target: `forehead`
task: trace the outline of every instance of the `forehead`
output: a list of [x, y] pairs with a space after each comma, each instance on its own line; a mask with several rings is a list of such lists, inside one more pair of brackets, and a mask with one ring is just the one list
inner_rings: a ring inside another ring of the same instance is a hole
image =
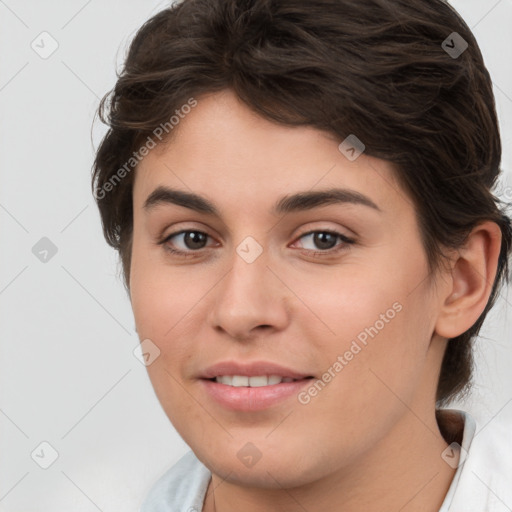
[[395, 179], [391, 163], [362, 154], [352, 162], [337, 148], [342, 141], [331, 134], [309, 126], [292, 127], [278, 124], [265, 119], [253, 112], [229, 90], [197, 98], [197, 105], [181, 118], [178, 125], [174, 127], [171, 140], [152, 149], [137, 166], [134, 188], [134, 206], [140, 209], [147, 198], [157, 187], [166, 186], [196, 193], [239, 209], [271, 208], [277, 198], [299, 191], [334, 188], [345, 188], [359, 192], [372, 199], [382, 211], [395, 211], [412, 206]]

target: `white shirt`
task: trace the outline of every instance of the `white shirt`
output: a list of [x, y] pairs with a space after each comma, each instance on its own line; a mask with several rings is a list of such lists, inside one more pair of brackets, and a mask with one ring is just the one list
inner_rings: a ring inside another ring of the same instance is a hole
[[[495, 418], [475, 432], [477, 425], [472, 417], [464, 411], [453, 411], [462, 415], [465, 423], [458, 467], [444, 501], [438, 512], [512, 512], [512, 429]], [[141, 507], [140, 512], [201, 512], [206, 493], [212, 474], [197, 458], [193, 452], [189, 451], [154, 484]], [[446, 449], [445, 460], [458, 462], [453, 457], [454, 453], [451, 449]]]

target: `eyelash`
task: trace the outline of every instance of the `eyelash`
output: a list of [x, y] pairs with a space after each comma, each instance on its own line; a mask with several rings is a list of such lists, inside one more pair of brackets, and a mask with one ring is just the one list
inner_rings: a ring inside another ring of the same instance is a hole
[[[320, 257], [327, 256], [332, 256], [332, 255], [347, 249], [349, 245], [354, 244], [355, 240], [348, 237], [336, 231], [325, 229], [323, 230], [312, 230], [305, 233], [298, 237], [297, 240], [309, 235], [317, 233], [326, 233], [337, 236], [343, 243], [336, 246], [330, 249], [316, 251], [312, 250], [304, 249], [309, 255], [320, 256]], [[187, 258], [195, 257], [197, 252], [198, 253], [204, 249], [184, 251], [170, 247], [167, 243], [174, 237], [181, 234], [193, 232], [203, 234], [209, 237], [207, 233], [198, 230], [190, 229], [188, 230], [183, 230], [172, 233], [167, 236], [162, 240], [158, 242], [158, 245], [163, 245], [165, 250], [180, 257]]]

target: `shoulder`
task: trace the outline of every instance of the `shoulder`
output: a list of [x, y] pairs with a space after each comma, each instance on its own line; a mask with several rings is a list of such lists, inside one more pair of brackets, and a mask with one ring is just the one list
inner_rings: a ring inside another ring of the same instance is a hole
[[460, 465], [454, 480], [453, 498], [448, 510], [452, 511], [477, 512], [483, 511], [490, 512], [510, 512], [512, 504], [512, 431], [510, 423], [498, 417], [478, 425], [468, 413], [464, 413], [465, 421], [464, 435]]
[[177, 510], [186, 512], [201, 511], [203, 502], [211, 476], [211, 472], [200, 462], [192, 451], [189, 451], [180, 459], [157, 480], [150, 490], [143, 503], [140, 512], [173, 512]]

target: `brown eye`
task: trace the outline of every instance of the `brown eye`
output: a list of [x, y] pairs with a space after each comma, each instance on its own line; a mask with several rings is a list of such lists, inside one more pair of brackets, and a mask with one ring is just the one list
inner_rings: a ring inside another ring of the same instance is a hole
[[[301, 241], [301, 248], [310, 250], [316, 253], [323, 253], [321, 252], [330, 253], [344, 248], [349, 244], [353, 244], [355, 241], [338, 232], [325, 230], [315, 230], [302, 235], [299, 239], [305, 239], [309, 238], [309, 243], [314, 247], [308, 247]], [[336, 242], [341, 239], [341, 244]]]
[[185, 254], [193, 252], [197, 252], [205, 248], [209, 235], [201, 231], [189, 230], [184, 230], [174, 233], [172, 233], [160, 242], [170, 252], [178, 254]]
[[189, 231], [181, 233], [184, 235], [183, 240], [186, 247], [190, 249], [199, 249], [203, 248], [205, 243], [207, 239], [207, 235], [204, 233], [196, 231]]

